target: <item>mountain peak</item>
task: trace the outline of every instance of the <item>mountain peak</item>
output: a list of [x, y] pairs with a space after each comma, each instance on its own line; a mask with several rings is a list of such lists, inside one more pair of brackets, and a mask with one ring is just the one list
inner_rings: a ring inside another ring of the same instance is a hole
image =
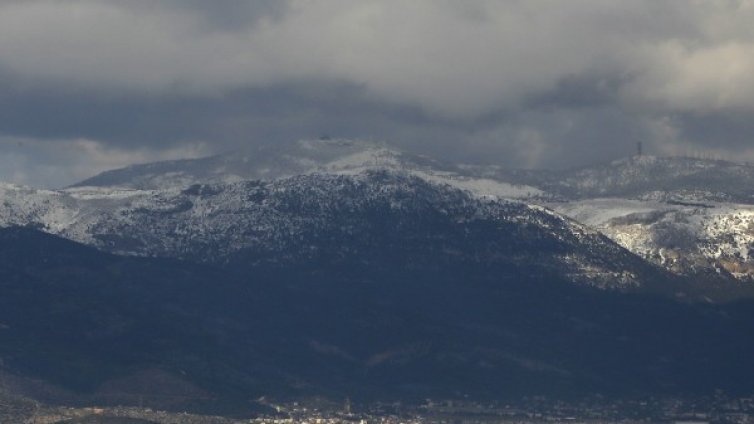
[[657, 163], [661, 158], [656, 156], [650, 155], [635, 155], [633, 156], [623, 157], [610, 162], [610, 166], [616, 166], [639, 165], [652, 165]]
[[91, 186], [128, 188], [135, 189], [158, 189], [180, 186], [184, 187], [198, 183], [224, 183], [245, 180], [270, 180], [315, 172], [354, 172], [365, 169], [379, 167], [398, 167], [418, 159], [389, 146], [385, 143], [365, 140], [335, 139], [306, 139], [280, 145], [265, 145], [250, 149], [196, 159], [165, 161], [131, 166], [104, 172], [72, 186], [74, 187]]

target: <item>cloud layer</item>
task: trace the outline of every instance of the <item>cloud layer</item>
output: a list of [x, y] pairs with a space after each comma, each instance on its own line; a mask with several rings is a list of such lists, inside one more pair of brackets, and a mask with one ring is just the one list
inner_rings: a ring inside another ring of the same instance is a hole
[[[10, 1], [0, 2], [0, 136], [40, 140], [53, 146], [56, 140], [91, 140], [106, 149], [152, 153], [159, 158], [203, 143], [212, 152], [258, 143], [273, 143], [324, 134], [385, 139], [413, 150], [460, 159], [532, 167], [572, 166], [626, 155], [639, 140], [656, 154], [712, 150], [732, 157], [750, 154], [754, 102], [754, 2], [746, 0], [634, 0], [513, 1], [385, 0], [195, 1]], [[38, 152], [26, 157], [31, 168], [40, 156]]]

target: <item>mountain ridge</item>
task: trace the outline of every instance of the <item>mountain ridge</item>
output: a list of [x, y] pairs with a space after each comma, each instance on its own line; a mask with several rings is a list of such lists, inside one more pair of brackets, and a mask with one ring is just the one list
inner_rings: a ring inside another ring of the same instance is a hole
[[[281, 261], [293, 254], [292, 260], [314, 254], [343, 255], [336, 250], [356, 242], [375, 250], [364, 258], [378, 254], [388, 241], [384, 236], [404, 227], [408, 237], [415, 228], [424, 228], [432, 221], [438, 235], [450, 230], [460, 232], [445, 239], [415, 240], [422, 249], [454, 251], [456, 256], [476, 261], [507, 261], [503, 251], [515, 254], [508, 245], [532, 246], [525, 249], [532, 255], [539, 253], [550, 255], [542, 261], [556, 264], [576, 281], [615, 287], [640, 285], [638, 274], [651, 272], [621, 248], [599, 234], [545, 209], [521, 203], [476, 196], [452, 186], [429, 182], [417, 176], [385, 171], [368, 171], [352, 175], [310, 174], [264, 182], [256, 181], [210, 185], [194, 185], [179, 191], [106, 191], [103, 196], [77, 189], [34, 202], [21, 217], [5, 213], [5, 224], [34, 224], [45, 230], [116, 253], [179, 258], [211, 263], [224, 263], [244, 251], [247, 259]], [[502, 237], [507, 245], [488, 238], [479, 225], [494, 233], [508, 227], [515, 233]], [[381, 232], [372, 232], [371, 227], [387, 216], [392, 216], [396, 223]], [[350, 240], [338, 245], [327, 240], [334, 238]], [[466, 239], [471, 243], [462, 248], [458, 244]], [[549, 253], [547, 246], [561, 246]], [[544, 241], [540, 248], [533, 247], [540, 240]], [[357, 238], [379, 236], [384, 239]]]
[[[475, 196], [519, 201], [548, 208], [588, 225], [639, 256], [678, 275], [693, 275], [699, 278], [715, 278], [715, 272], [736, 281], [754, 282], [754, 256], [747, 253], [754, 248], [754, 222], [750, 217], [754, 207], [754, 166], [740, 163], [680, 157], [633, 156], [602, 164], [561, 171], [512, 171], [493, 166], [476, 166], [448, 163], [405, 154], [387, 144], [355, 140], [303, 140], [293, 146], [266, 150], [256, 162], [243, 155], [216, 156], [207, 160], [230, 161], [245, 169], [246, 174], [264, 182], [305, 174], [353, 175], [369, 171], [385, 170], [412, 175], [433, 183], [446, 184], [471, 193]], [[202, 164], [201, 160], [168, 163], [184, 165], [181, 178], [174, 178], [176, 169], [135, 177], [127, 172], [112, 171], [121, 177], [119, 185], [88, 190], [129, 190], [139, 186], [153, 190], [173, 190], [186, 187], [188, 183], [216, 184], [243, 179], [240, 175], [223, 173], [222, 166], [216, 165], [210, 176], [192, 175], [186, 164]], [[286, 164], [278, 175], [260, 171], [274, 168], [275, 164]], [[88, 189], [81, 185], [107, 182], [96, 178], [77, 186], [81, 193]], [[162, 164], [144, 165], [160, 169]]]

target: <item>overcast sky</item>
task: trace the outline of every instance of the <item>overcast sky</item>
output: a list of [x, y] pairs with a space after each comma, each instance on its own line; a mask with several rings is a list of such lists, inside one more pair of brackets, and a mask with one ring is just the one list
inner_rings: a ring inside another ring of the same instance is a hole
[[629, 155], [640, 140], [650, 154], [663, 155], [699, 152], [739, 160], [754, 159], [754, 1], [742, 0], [615, 0], [476, 0], [256, 0], [0, 1], [0, 180], [43, 186], [62, 186], [104, 170], [138, 162], [205, 155], [263, 143], [282, 143], [324, 135], [385, 141], [412, 151], [448, 159], [530, 168], [558, 168], [582, 165]]

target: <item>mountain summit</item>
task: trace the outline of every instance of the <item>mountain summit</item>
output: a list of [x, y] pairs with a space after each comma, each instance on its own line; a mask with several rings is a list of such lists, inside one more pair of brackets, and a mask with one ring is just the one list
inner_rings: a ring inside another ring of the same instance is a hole
[[[153, 163], [106, 172], [83, 182], [58, 196], [49, 196], [52, 203], [64, 201], [65, 197], [100, 196], [106, 191], [123, 194], [129, 190], [182, 190], [192, 184], [218, 184], [249, 179], [268, 181], [299, 175], [355, 175], [370, 170], [382, 170], [417, 177], [431, 183], [451, 186], [468, 192], [475, 196], [522, 201], [551, 209], [601, 232], [626, 249], [678, 275], [693, 276], [702, 280], [730, 279], [740, 281], [754, 281], [754, 210], [754, 167], [747, 164], [693, 158], [673, 157], [635, 156], [583, 168], [557, 171], [509, 170], [494, 166], [452, 164], [402, 152], [385, 144], [354, 140], [304, 140], [290, 145], [265, 148], [246, 154], [222, 155], [203, 159]], [[31, 209], [44, 209], [46, 202]], [[52, 222], [65, 218], [54, 215]]]
[[84, 186], [115, 187], [134, 189], [158, 189], [195, 184], [235, 182], [245, 180], [270, 180], [315, 172], [352, 173], [375, 168], [404, 169], [441, 168], [439, 163], [423, 157], [407, 154], [391, 148], [383, 143], [360, 140], [330, 139], [311, 139], [276, 146], [266, 145], [251, 150], [234, 152], [198, 159], [167, 161], [132, 166], [105, 172], [74, 185], [78, 187]]
[[[282, 192], [299, 194], [301, 203], [324, 198], [342, 184], [370, 186], [375, 193], [388, 180], [425, 184], [450, 193], [456, 189], [468, 194], [467, 203], [480, 200], [524, 202], [532, 210], [548, 210], [582, 224], [591, 231], [601, 233], [638, 256], [675, 274], [713, 285], [754, 280], [754, 216], [750, 190], [754, 185], [754, 168], [745, 164], [685, 158], [632, 157], [581, 169], [558, 171], [511, 171], [496, 167], [452, 164], [403, 152], [382, 143], [354, 140], [304, 140], [282, 146], [260, 148], [252, 152], [221, 155], [201, 159], [161, 162], [134, 166], [106, 172], [67, 189], [48, 191], [7, 185], [0, 188], [5, 201], [0, 206], [0, 223], [7, 225], [34, 225], [49, 232], [118, 253], [186, 257], [205, 251], [206, 260], [215, 260], [219, 251], [247, 248], [256, 243], [262, 249], [289, 232], [290, 227], [304, 219], [272, 207]], [[323, 218], [310, 216], [312, 226]], [[334, 198], [331, 204], [340, 207], [339, 200]]]

